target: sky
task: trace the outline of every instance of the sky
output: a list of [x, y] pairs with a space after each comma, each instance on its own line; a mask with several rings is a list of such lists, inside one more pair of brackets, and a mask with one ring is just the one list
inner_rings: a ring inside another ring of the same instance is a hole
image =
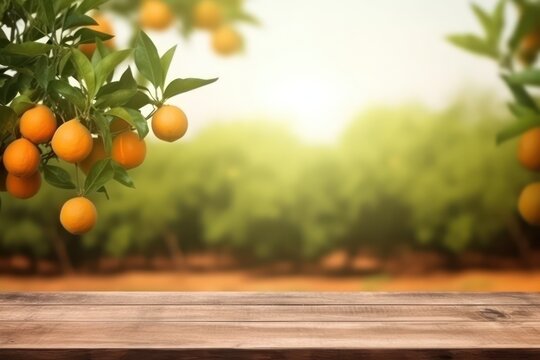
[[[187, 41], [179, 37], [176, 28], [161, 34], [149, 32], [162, 52], [175, 44], [179, 46], [170, 77], [220, 77], [219, 81], [211, 86], [174, 98], [170, 102], [185, 109], [190, 121], [190, 133], [193, 137], [203, 128], [216, 121], [249, 120], [270, 120], [289, 123], [294, 131], [307, 142], [328, 143], [338, 139], [354, 116], [371, 106], [399, 104], [412, 101], [423, 103], [432, 108], [442, 108], [467, 88], [473, 87], [486, 90], [503, 97], [508, 96], [497, 75], [497, 68], [491, 61], [472, 56], [449, 45], [444, 39], [447, 33], [481, 31], [470, 10], [470, 2], [463, 0], [344, 0], [334, 1], [312, 0], [245, 0], [247, 9], [261, 20], [262, 27], [240, 26], [247, 44], [245, 54], [230, 58], [217, 57], [211, 50], [209, 34], [198, 32]], [[485, 0], [476, 2], [490, 8], [494, 1]]]

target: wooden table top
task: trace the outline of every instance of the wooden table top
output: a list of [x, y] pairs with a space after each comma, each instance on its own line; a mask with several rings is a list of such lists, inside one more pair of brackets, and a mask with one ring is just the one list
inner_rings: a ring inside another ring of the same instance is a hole
[[206, 293], [126, 292], [72, 293], [0, 293], [0, 359], [191, 359], [195, 358], [216, 359], [389, 359], [393, 358], [414, 359], [540, 359], [540, 294], [526, 293], [278, 293], [223, 292]]

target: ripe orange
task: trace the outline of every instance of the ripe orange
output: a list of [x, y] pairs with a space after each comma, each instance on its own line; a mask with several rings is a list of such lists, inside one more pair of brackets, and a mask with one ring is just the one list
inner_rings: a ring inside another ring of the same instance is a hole
[[54, 134], [51, 144], [54, 151], [59, 158], [70, 163], [78, 163], [85, 159], [90, 153], [92, 149], [93, 143], [92, 137], [88, 129], [80, 123], [78, 119], [73, 119], [61, 125]]
[[214, 31], [212, 35], [212, 41], [213, 47], [216, 53], [223, 55], [230, 55], [235, 53], [239, 51], [242, 47], [242, 39], [239, 33], [233, 28], [229, 25], [223, 25]]
[[122, 132], [131, 130], [131, 125], [127, 122], [124, 120], [119, 118], [115, 118], [111, 123], [110, 126], [110, 130], [113, 135], [116, 135]]
[[[89, 29], [107, 34], [115, 36], [114, 30], [111, 24], [107, 18], [100, 14], [96, 14], [92, 17], [97, 23], [97, 25], [88, 26]], [[84, 44], [79, 45], [79, 50], [80, 50], [89, 57], [91, 57], [95, 51], [97, 47], [95, 43], [90, 43]], [[114, 38], [104, 41], [104, 45], [105, 45], [111, 49], [115, 47]]]
[[169, 105], [165, 105], [158, 109], [153, 116], [151, 125], [154, 133], [159, 139], [170, 142], [180, 139], [187, 132], [188, 124], [187, 118], [184, 112], [178, 107]]
[[132, 169], [142, 164], [146, 155], [146, 145], [144, 140], [139, 138], [139, 136], [135, 133], [130, 131], [122, 133], [113, 140], [112, 151], [112, 159], [126, 169]]
[[38, 148], [28, 140], [23, 138], [21, 138], [14, 141], [8, 145], [4, 152], [3, 159], [4, 166], [8, 172], [14, 175], [23, 177], [33, 175], [38, 169], [40, 161], [40, 154]]
[[60, 216], [60, 222], [66, 230], [72, 234], [77, 235], [83, 234], [89, 232], [95, 225], [97, 221], [97, 211], [95, 206], [89, 199], [82, 197], [76, 197], [65, 202], [61, 209]]
[[536, 171], [540, 171], [540, 127], [534, 128], [528, 131], [521, 136], [518, 147], [518, 159], [521, 164], [526, 168], [530, 170]]
[[139, 20], [141, 27], [149, 29], [159, 30], [163, 30], [169, 27], [173, 21], [174, 17], [171, 10], [169, 6], [165, 1], [161, 0], [145, 0], [140, 8], [139, 15]]
[[95, 163], [106, 158], [107, 156], [102, 138], [98, 137], [93, 139], [93, 144], [92, 149], [90, 153], [84, 160], [79, 163], [81, 170], [86, 174], [88, 174]]
[[222, 8], [217, 4], [215, 0], [201, 0], [195, 5], [193, 14], [194, 22], [195, 26], [205, 29], [214, 29], [222, 23], [223, 19], [223, 15]]
[[6, 179], [6, 188], [9, 194], [16, 198], [23, 199], [27, 199], [32, 197], [37, 194], [40, 188], [41, 184], [41, 176], [39, 172], [35, 172], [35, 173], [27, 177], [19, 177], [9, 173]]
[[20, 129], [21, 135], [35, 144], [41, 144], [49, 142], [53, 136], [57, 126], [56, 119], [52, 111], [46, 105], [38, 105], [26, 111], [22, 116], [20, 120]]
[[540, 29], [535, 30], [530, 32], [523, 37], [520, 44], [518, 51], [518, 56], [523, 65], [528, 66], [535, 62], [540, 48]]
[[524, 220], [526, 220], [529, 224], [534, 225], [540, 225], [540, 181], [529, 185], [523, 190], [519, 198], [518, 207], [520, 213]]

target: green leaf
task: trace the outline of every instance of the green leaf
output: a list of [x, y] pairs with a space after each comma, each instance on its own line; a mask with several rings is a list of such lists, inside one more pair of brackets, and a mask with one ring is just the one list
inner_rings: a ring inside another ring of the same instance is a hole
[[476, 4], [471, 4], [471, 7], [475, 15], [482, 26], [487, 37], [490, 35], [492, 27], [492, 22], [491, 18], [487, 12], [481, 8]]
[[162, 56], [160, 60], [163, 73], [163, 79], [165, 82], [170, 66], [176, 50], [176, 45], [171, 48]]
[[490, 35], [494, 45], [498, 45], [501, 39], [505, 24], [505, 11], [507, 0], [499, 0], [499, 1], [493, 13], [492, 20], [492, 27]]
[[110, 130], [110, 124], [107, 118], [97, 111], [94, 116], [94, 121], [98, 128], [100, 133], [103, 140], [104, 147], [107, 154], [110, 154], [112, 147], [112, 138]]
[[152, 103], [152, 101], [144, 92], [138, 91], [137, 91], [135, 95], [125, 104], [124, 105], [129, 108], [136, 109], [140, 109], [143, 107]]
[[105, 159], [97, 162], [92, 168], [85, 181], [84, 190], [84, 195], [87, 195], [101, 188], [108, 182], [113, 179], [114, 175], [114, 171], [111, 159]]
[[520, 41], [525, 35], [536, 27], [538, 23], [538, 19], [540, 16], [540, 8], [528, 5], [526, 11], [523, 11], [519, 20], [509, 40], [509, 49], [513, 52], [518, 49]]
[[119, 64], [123, 62], [131, 53], [130, 49], [127, 50], [117, 51], [110, 54], [104, 57], [97, 65], [95, 69], [96, 83], [96, 87], [100, 88], [109, 76], [116, 68]]
[[159, 55], [155, 46], [151, 39], [142, 31], [137, 35], [134, 57], [135, 63], [140, 73], [156, 87], [163, 87], [164, 83], [164, 78]]
[[135, 188], [134, 182], [125, 169], [114, 161], [111, 161], [112, 165], [114, 169], [114, 179], [121, 184], [127, 187], [134, 188]]
[[51, 185], [63, 189], [75, 189], [76, 187], [74, 183], [72, 182], [70, 174], [67, 171], [60, 167], [47, 164], [43, 166], [44, 179]]
[[79, 5], [78, 9], [81, 13], [85, 13], [89, 11], [97, 8], [101, 5], [105, 3], [110, 0], [85, 0]]
[[507, 76], [508, 80], [514, 84], [529, 85], [533, 85], [540, 86], [540, 69], [536, 69], [530, 68], [532, 69], [527, 69], [519, 73], [515, 73]]
[[8, 106], [0, 105], [0, 140], [5, 139], [3, 138], [10, 134], [15, 134], [15, 128], [17, 124], [18, 117], [14, 110]]
[[49, 89], [54, 92], [60, 95], [66, 99], [74, 105], [80, 110], [84, 110], [85, 104], [85, 100], [84, 96], [81, 91], [77, 88], [71, 85], [65, 80], [52, 80], [49, 84]]
[[164, 92], [163, 97], [166, 99], [168, 99], [179, 94], [187, 92], [201, 87], [215, 82], [219, 79], [218, 78], [210, 79], [198, 79], [194, 78], [182, 79], [179, 78], [172, 81], [167, 87]]
[[88, 59], [80, 50], [76, 49], [72, 49], [72, 55], [71, 59], [79, 78], [84, 80], [85, 86], [90, 98], [93, 98], [95, 95], [95, 77], [94, 70], [91, 63]]
[[136, 129], [140, 138], [143, 139], [148, 134], [149, 130], [147, 122], [143, 115], [137, 110], [132, 109], [124, 107], [117, 107], [108, 111], [106, 114], [112, 116], [117, 117], [124, 120]]
[[537, 105], [533, 98], [529, 94], [526, 90], [523, 85], [516, 84], [509, 80], [508, 76], [504, 75], [503, 74], [502, 78], [504, 82], [505, 82], [512, 93], [514, 97], [518, 103], [534, 110], [537, 111], [539, 110]]
[[48, 54], [52, 48], [51, 45], [35, 42], [24, 42], [19, 44], [15, 43], [12, 43], [3, 48], [1, 52], [3, 56], [4, 55], [15, 55], [29, 57], [35, 57]]
[[520, 117], [514, 122], [502, 130], [498, 133], [496, 139], [498, 145], [506, 141], [518, 136], [531, 129], [535, 127], [540, 127], [540, 115], [535, 113], [530, 113]]
[[498, 52], [496, 48], [489, 44], [483, 39], [475, 35], [471, 34], [464, 34], [462, 35], [451, 35], [447, 37], [448, 41], [456, 46], [473, 53], [484, 56], [497, 59], [498, 57]]
[[74, 33], [73, 38], [78, 40], [79, 44], [96, 43], [97, 39], [104, 41], [108, 40], [114, 37], [114, 36], [88, 28], [81, 28]]
[[26, 95], [22, 94], [24, 95], [20, 95], [13, 99], [10, 106], [15, 112], [17, 116], [20, 116], [29, 109], [34, 106], [34, 102]]
[[97, 24], [95, 20], [91, 17], [87, 15], [83, 14], [79, 12], [71, 11], [67, 15], [63, 25], [64, 30], [65, 29], [69, 29], [77, 27], [86, 26], [96, 25]]
[[129, 101], [137, 94], [137, 84], [133, 76], [130, 68], [128, 67], [121, 77], [119, 81], [112, 82], [101, 87], [96, 97], [96, 106], [105, 108], [110, 107], [118, 107], [124, 105]]

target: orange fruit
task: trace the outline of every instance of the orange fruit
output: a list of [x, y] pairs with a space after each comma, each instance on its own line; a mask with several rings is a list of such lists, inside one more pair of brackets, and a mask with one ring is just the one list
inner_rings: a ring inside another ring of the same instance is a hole
[[124, 120], [119, 118], [115, 118], [111, 123], [110, 126], [110, 130], [113, 135], [126, 131], [130, 131], [131, 130], [131, 126], [129, 123]]
[[46, 105], [38, 105], [26, 111], [22, 116], [20, 120], [20, 129], [21, 135], [35, 144], [41, 144], [49, 142], [52, 138], [57, 127], [56, 119], [52, 111]]
[[530, 32], [523, 37], [520, 43], [518, 51], [518, 57], [522, 64], [526, 66], [533, 64], [536, 60], [538, 53], [540, 49], [540, 28]]
[[23, 199], [27, 199], [32, 197], [37, 194], [40, 188], [41, 184], [41, 176], [39, 172], [35, 172], [35, 173], [27, 177], [19, 177], [9, 173], [6, 179], [6, 188], [9, 194], [16, 198]]
[[212, 44], [214, 49], [216, 53], [223, 55], [230, 55], [235, 53], [239, 51], [242, 47], [242, 39], [239, 33], [233, 28], [229, 25], [223, 25], [214, 31], [212, 35]]
[[144, 140], [139, 138], [139, 136], [135, 133], [130, 131], [119, 134], [113, 141], [112, 150], [112, 159], [126, 169], [132, 169], [142, 164], [146, 155], [146, 145]]
[[165, 105], [158, 109], [153, 116], [151, 125], [154, 133], [159, 139], [170, 142], [180, 139], [187, 132], [188, 124], [187, 118], [184, 112], [178, 107], [169, 105]]
[[174, 17], [171, 10], [169, 6], [165, 1], [161, 0], [145, 0], [140, 8], [139, 15], [139, 22], [141, 27], [149, 29], [159, 30], [163, 30], [169, 27], [173, 21]]
[[540, 30], [536, 30], [530, 32], [523, 37], [520, 43], [520, 49], [521, 51], [532, 52], [536, 52], [540, 50]]
[[54, 134], [51, 144], [54, 151], [59, 158], [70, 163], [78, 163], [85, 159], [91, 152], [93, 144], [92, 136], [88, 129], [80, 123], [78, 119], [73, 119], [61, 125]]
[[61, 209], [60, 216], [60, 222], [65, 229], [72, 234], [77, 235], [83, 234], [89, 232], [95, 225], [97, 221], [97, 211], [95, 206], [91, 201], [84, 197], [76, 197], [65, 202]]
[[86, 174], [88, 174], [95, 163], [106, 158], [107, 156], [102, 138], [98, 137], [93, 139], [93, 144], [92, 149], [90, 153], [84, 160], [79, 163], [81, 170]]
[[525, 221], [532, 225], [540, 225], [540, 181], [529, 185], [523, 190], [519, 198], [518, 209], [521, 215]]
[[[114, 30], [111, 24], [107, 18], [100, 14], [95, 14], [92, 18], [96, 21], [97, 25], [88, 26], [89, 29], [114, 36]], [[97, 47], [95, 43], [88, 43], [79, 45], [79, 50], [89, 57], [91, 57], [95, 51]], [[115, 47], [114, 38], [104, 41], [104, 45], [112, 49]]]
[[536, 171], [540, 171], [540, 127], [534, 128], [524, 133], [521, 137], [518, 146], [518, 159], [521, 164], [526, 168], [530, 170]]
[[194, 22], [195, 26], [205, 29], [214, 29], [222, 23], [223, 19], [223, 12], [221, 7], [217, 4], [215, 0], [201, 0], [195, 5], [193, 14]]
[[40, 161], [40, 154], [38, 148], [30, 141], [24, 138], [20, 138], [10, 143], [4, 151], [3, 162], [5, 167], [8, 172], [16, 176], [21, 176], [21, 177], [33, 175], [38, 169]]

